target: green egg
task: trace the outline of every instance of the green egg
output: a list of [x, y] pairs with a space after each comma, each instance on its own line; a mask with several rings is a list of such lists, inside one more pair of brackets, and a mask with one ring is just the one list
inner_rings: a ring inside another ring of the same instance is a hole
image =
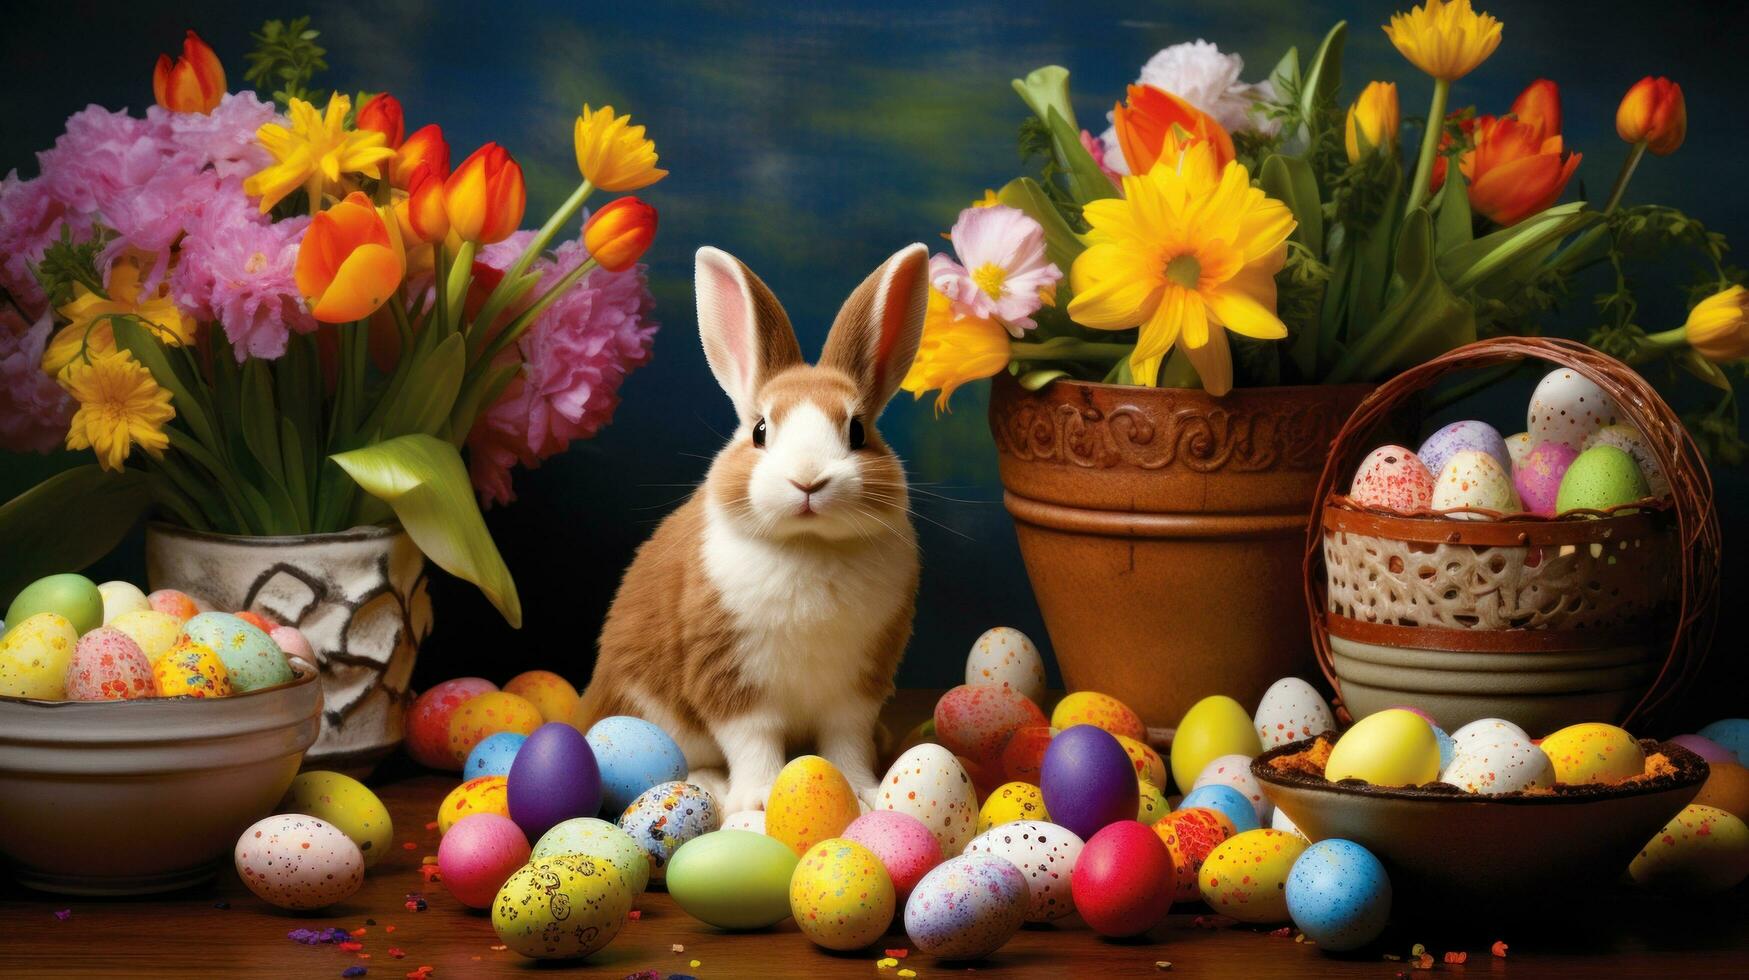
[[65, 617], [81, 635], [103, 624], [104, 608], [102, 596], [94, 582], [77, 573], [65, 573], [38, 579], [23, 589], [13, 600], [4, 618], [6, 623], [21, 623], [33, 615], [44, 612], [53, 612]]
[[1604, 510], [1643, 499], [1649, 495], [1648, 485], [1633, 457], [1622, 450], [1610, 445], [1595, 445], [1580, 454], [1569, 467], [1562, 479], [1557, 493], [1556, 510], [1562, 512], [1577, 509]]
[[281, 684], [294, 678], [285, 656], [267, 634], [242, 619], [226, 613], [206, 612], [189, 619], [183, 626], [184, 635], [215, 652], [227, 668], [236, 693], [241, 693]]
[[669, 861], [666, 878], [668, 892], [686, 913], [705, 922], [723, 929], [758, 929], [774, 925], [791, 916], [789, 886], [799, 858], [789, 847], [774, 838], [749, 831], [721, 830], [692, 839], [681, 846]]

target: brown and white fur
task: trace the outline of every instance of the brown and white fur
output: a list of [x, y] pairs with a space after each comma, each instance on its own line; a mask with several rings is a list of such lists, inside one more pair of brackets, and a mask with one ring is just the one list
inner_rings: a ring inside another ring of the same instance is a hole
[[877, 717], [911, 632], [919, 565], [902, 466], [873, 424], [908, 370], [918, 348], [927, 295], [927, 248], [916, 243], [890, 257], [851, 294], [833, 324], [817, 367], [805, 364], [787, 314], [763, 282], [737, 259], [713, 247], [698, 250], [695, 276], [700, 332], [709, 366], [737, 408], [738, 428], [714, 460], [702, 486], [641, 546], [621, 585], [602, 631], [596, 668], [574, 720], [583, 728], [614, 713], [640, 716], [671, 732], [685, 754], [694, 781], [715, 793], [727, 812], [761, 808], [790, 749], [810, 747], [832, 762], [866, 801], [874, 793]]

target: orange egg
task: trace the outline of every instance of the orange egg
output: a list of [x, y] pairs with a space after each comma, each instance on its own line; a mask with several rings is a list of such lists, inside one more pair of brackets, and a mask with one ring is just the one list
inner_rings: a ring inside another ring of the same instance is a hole
[[507, 731], [525, 735], [532, 734], [543, 722], [539, 709], [525, 698], [503, 691], [494, 691], [471, 698], [456, 708], [450, 718], [448, 740], [450, 753], [457, 767], [463, 764], [476, 745], [490, 735]]
[[543, 670], [533, 670], [517, 675], [505, 684], [502, 690], [524, 698], [536, 707], [544, 722], [568, 721], [579, 700], [579, 694], [573, 685], [558, 674]]
[[1123, 735], [1140, 741], [1146, 739], [1146, 730], [1141, 718], [1135, 711], [1115, 697], [1097, 692], [1079, 691], [1068, 695], [1057, 704], [1050, 717], [1051, 726], [1060, 730], [1079, 724], [1090, 724], [1116, 735]]
[[185, 593], [172, 589], [161, 589], [148, 594], [147, 599], [153, 609], [168, 614], [185, 621], [198, 614], [200, 610], [194, 600]]
[[1740, 764], [1728, 762], [1711, 762], [1710, 774], [1693, 803], [1718, 808], [1749, 822], [1749, 769]]
[[1236, 833], [1236, 828], [1224, 814], [1206, 808], [1191, 808], [1167, 813], [1150, 826], [1166, 845], [1175, 870], [1175, 902], [1197, 902], [1199, 895], [1198, 874], [1209, 853]]

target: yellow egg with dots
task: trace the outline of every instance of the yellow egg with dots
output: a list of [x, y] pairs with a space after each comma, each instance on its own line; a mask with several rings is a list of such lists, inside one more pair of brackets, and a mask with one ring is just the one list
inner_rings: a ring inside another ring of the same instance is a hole
[[1146, 738], [1146, 729], [1140, 717], [1135, 711], [1115, 697], [1098, 692], [1080, 691], [1065, 696], [1054, 708], [1050, 717], [1051, 726], [1061, 730], [1080, 724], [1089, 724], [1115, 734], [1139, 740]]
[[1616, 726], [1600, 723], [1583, 723], [1564, 728], [1544, 738], [1539, 746], [1553, 764], [1557, 783], [1569, 785], [1606, 784], [1643, 774], [1645, 767], [1644, 752], [1631, 734]]
[[1330, 754], [1324, 776], [1332, 782], [1356, 778], [1372, 786], [1417, 786], [1437, 781], [1440, 765], [1439, 745], [1431, 725], [1421, 715], [1402, 709], [1387, 709], [1362, 718], [1338, 739]]
[[1035, 785], [1018, 780], [1004, 784], [991, 792], [980, 808], [976, 832], [981, 834], [997, 826], [1024, 820], [1049, 821], [1041, 789]]
[[829, 761], [817, 755], [803, 755], [785, 765], [772, 784], [765, 809], [765, 833], [789, 847], [799, 857], [821, 840], [838, 836], [860, 813], [859, 803], [849, 782]]
[[229, 673], [220, 657], [208, 647], [183, 637], [166, 653], [153, 664], [153, 675], [158, 695], [164, 697], [220, 698], [230, 696], [234, 690]]
[[1123, 735], [1116, 736], [1135, 767], [1138, 778], [1158, 786], [1165, 786], [1166, 774], [1166, 767], [1163, 759], [1154, 749], [1142, 741]]
[[463, 818], [478, 813], [492, 813], [509, 818], [508, 789], [507, 777], [490, 775], [467, 781], [453, 789], [440, 804], [437, 820], [440, 835], [447, 833], [452, 826]]
[[72, 622], [66, 617], [54, 612], [39, 612], [13, 624], [0, 639], [0, 695], [15, 697], [58, 701], [66, 698], [66, 678], [78, 640], [78, 634]]
[[1143, 824], [1151, 826], [1170, 813], [1170, 805], [1162, 791], [1148, 781], [1142, 779], [1139, 783], [1138, 801], [1139, 800], [1137, 820]]
[[1737, 816], [1711, 806], [1690, 804], [1660, 830], [1630, 864], [1629, 875], [1637, 886], [1658, 892], [1680, 894], [1710, 894], [1733, 888], [1749, 876], [1749, 826]]
[[182, 634], [182, 620], [166, 613], [151, 609], [121, 612], [108, 625], [126, 634], [139, 646], [149, 663], [155, 663], [170, 651]]

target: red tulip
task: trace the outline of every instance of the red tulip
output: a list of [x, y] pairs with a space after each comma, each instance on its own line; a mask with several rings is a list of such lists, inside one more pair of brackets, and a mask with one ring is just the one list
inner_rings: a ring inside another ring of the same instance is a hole
[[356, 128], [360, 130], [371, 130], [384, 134], [387, 146], [393, 149], [401, 147], [404, 137], [404, 119], [402, 107], [396, 98], [385, 92], [372, 97], [359, 108], [356, 117]]
[[400, 144], [390, 168], [390, 182], [393, 187], [404, 189], [408, 187], [412, 177], [420, 165], [429, 163], [440, 179], [447, 179], [450, 173], [450, 150], [439, 126], [435, 124], [428, 124], [408, 136]]
[[1635, 144], [1644, 142], [1652, 154], [1661, 156], [1673, 153], [1683, 143], [1686, 133], [1686, 112], [1685, 99], [1680, 85], [1665, 78], [1648, 76], [1636, 83], [1624, 97], [1618, 108], [1616, 123], [1618, 135], [1626, 142]]
[[226, 81], [222, 65], [213, 50], [192, 30], [188, 30], [184, 40], [182, 56], [174, 61], [167, 55], [160, 55], [153, 73], [153, 89], [156, 103], [169, 111], [208, 114], [218, 105], [226, 90]]
[[627, 196], [616, 199], [594, 212], [584, 226], [583, 241], [588, 252], [602, 268], [615, 272], [628, 268], [638, 261], [652, 242], [657, 230], [657, 210], [636, 197]]

